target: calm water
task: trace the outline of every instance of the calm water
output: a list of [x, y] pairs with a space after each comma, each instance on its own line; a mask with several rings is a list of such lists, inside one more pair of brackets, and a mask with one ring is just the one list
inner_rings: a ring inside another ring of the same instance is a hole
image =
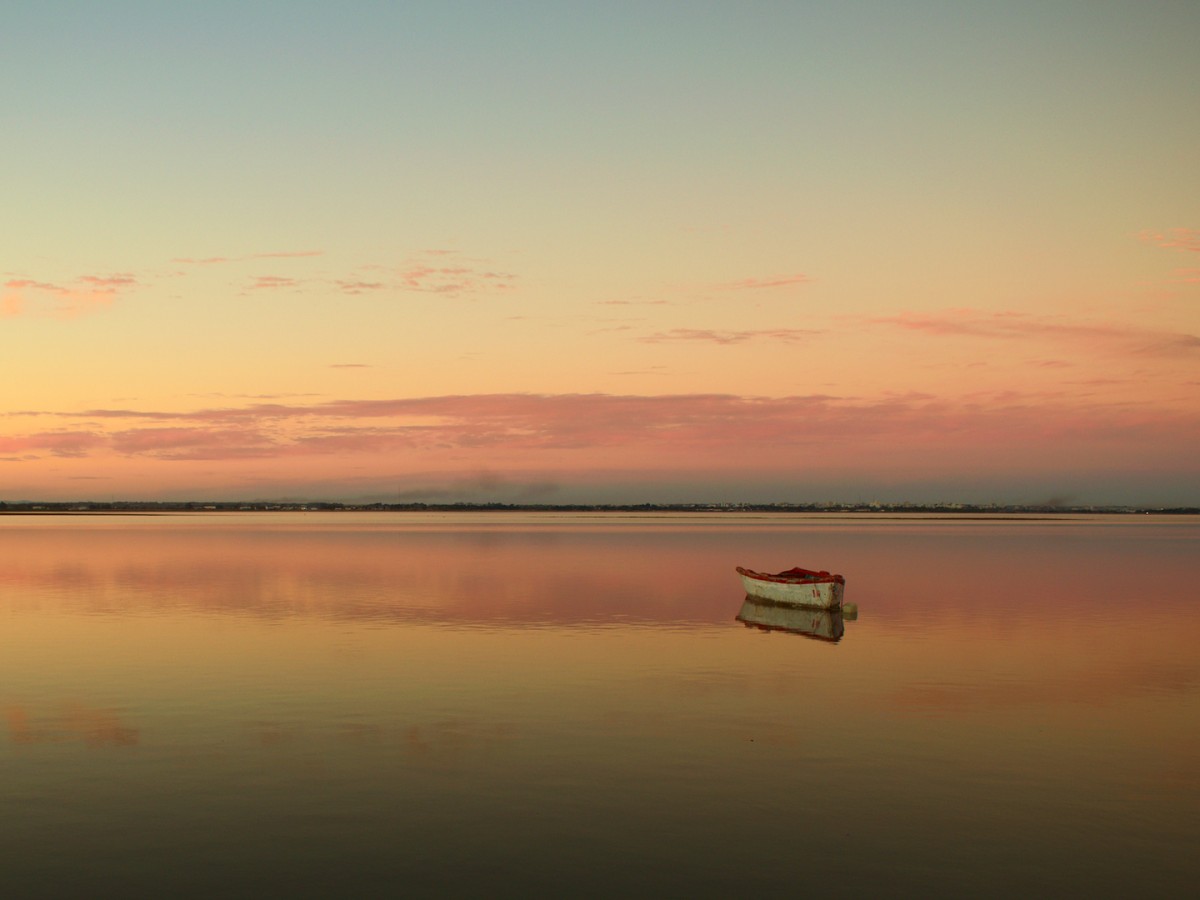
[[[175, 896], [654, 895], [1193, 896], [1200, 879], [1200, 520], [1162, 517], [986, 521], [847, 517], [296, 514], [0, 518], [0, 897], [158, 894]], [[860, 613], [836, 643], [742, 626], [736, 564], [772, 571], [798, 564], [841, 571]]]

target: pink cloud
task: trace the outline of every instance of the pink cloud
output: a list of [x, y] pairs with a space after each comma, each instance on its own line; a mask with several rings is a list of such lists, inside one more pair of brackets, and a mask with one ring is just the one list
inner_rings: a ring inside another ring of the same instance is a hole
[[[0, 438], [0, 457], [20, 460], [5, 468], [28, 480], [48, 454], [58, 456], [64, 468], [78, 458], [76, 473], [108, 475], [140, 492], [150, 485], [213, 484], [219, 472], [225, 483], [310, 485], [341, 483], [434, 485], [484, 468], [540, 479], [708, 484], [714, 479], [745, 483], [757, 478], [946, 478], [1076, 477], [1082, 472], [1175, 473], [1183, 491], [1197, 476], [1194, 447], [1200, 445], [1200, 412], [1058, 394], [1009, 391], [949, 400], [914, 393], [869, 399], [814, 394], [772, 398], [725, 395], [499, 394], [261, 404], [176, 412], [161, 410], [94, 410], [62, 417], [74, 420], [64, 430]], [[70, 477], [67, 469], [47, 478]]]
[[365, 266], [361, 269], [376, 272], [387, 272], [391, 277], [386, 280], [365, 279], [353, 275], [335, 280], [331, 283], [344, 293], [352, 295], [375, 291], [404, 291], [454, 296], [506, 291], [514, 286], [517, 277], [513, 274], [463, 265], [432, 265], [425, 262], [401, 268], [393, 268], [377, 265]]
[[268, 275], [269, 276], [255, 276], [249, 286], [250, 290], [268, 290], [286, 288], [296, 288], [300, 283], [297, 279], [289, 277]]
[[[398, 267], [374, 264], [362, 266], [342, 276], [318, 282], [350, 295], [379, 291], [408, 291], [446, 295], [450, 296], [508, 291], [516, 284], [515, 274], [497, 270], [470, 260], [449, 264], [445, 257], [456, 256], [457, 250], [430, 250], [424, 252], [422, 260]], [[263, 252], [240, 256], [176, 257], [171, 262], [199, 266], [207, 266], [261, 260], [280, 260], [314, 258], [325, 254], [320, 250]], [[306, 283], [316, 283], [313, 278], [305, 282], [289, 276], [264, 275], [254, 277], [247, 286], [251, 291], [298, 287]], [[388, 273], [388, 278], [362, 277], [365, 271]]]
[[89, 275], [81, 276], [78, 281], [91, 285], [100, 290], [114, 290], [125, 287], [129, 287], [137, 284], [137, 280], [130, 273], [119, 273], [109, 276], [97, 276]]
[[256, 431], [243, 429], [184, 428], [144, 428], [113, 433], [110, 448], [120, 455], [147, 455], [176, 460], [227, 459], [277, 455], [278, 449], [276, 442]]
[[401, 285], [409, 290], [437, 293], [459, 293], [464, 289], [469, 279], [462, 277], [470, 274], [470, 270], [462, 267], [446, 267], [436, 268], [428, 266], [417, 266], [400, 273]]
[[642, 342], [653, 343], [688, 341], [700, 341], [728, 345], [763, 339], [787, 342], [806, 340], [823, 332], [806, 329], [767, 329], [732, 331], [724, 331], [701, 329], [680, 328], [662, 332], [658, 332], [641, 338]]
[[382, 290], [386, 288], [385, 284], [381, 282], [372, 282], [360, 280], [339, 280], [335, 282], [339, 289], [348, 294], [358, 294], [370, 291]]
[[53, 293], [60, 293], [65, 292], [66, 288], [56, 284], [28, 279], [13, 279], [4, 283], [4, 288], [15, 290], [30, 289]]
[[0, 436], [0, 453], [24, 453], [38, 455], [46, 452], [52, 456], [74, 458], [87, 456], [89, 452], [106, 444], [106, 438], [102, 435], [87, 431], [44, 432], [20, 436]]
[[1016, 312], [986, 312], [969, 309], [954, 309], [936, 313], [902, 313], [896, 316], [874, 317], [863, 320], [868, 324], [887, 326], [942, 337], [972, 337], [1007, 340], [1030, 339], [1045, 339], [1084, 344], [1093, 348], [1107, 347], [1116, 351], [1153, 356], [1174, 356], [1189, 355], [1200, 351], [1200, 337], [1184, 332], [1158, 331], [1120, 323], [1106, 324], [1073, 323], [1057, 317], [1048, 317]]
[[0, 285], [0, 316], [11, 317], [22, 315], [45, 316], [63, 319], [72, 319], [110, 306], [121, 291], [139, 286], [138, 280], [130, 273], [117, 273], [109, 275], [82, 275], [69, 282], [55, 283], [23, 278], [11, 279]]
[[[400, 290], [450, 295], [474, 294], [510, 290], [517, 280], [514, 274], [476, 265], [479, 261], [465, 260], [453, 265], [446, 265], [430, 261], [419, 261], [400, 269], [388, 269], [384, 267], [370, 267], [394, 272], [397, 279], [395, 287]], [[426, 256], [437, 257], [457, 255], [457, 251], [426, 251]]]
[[176, 419], [190, 417], [187, 413], [159, 411], [141, 411], [121, 409], [96, 409], [83, 411], [79, 415], [87, 419], [108, 418], [145, 419]]
[[386, 454], [419, 447], [428, 442], [422, 440], [421, 428], [345, 428], [341, 429], [326, 429], [321, 433], [301, 436], [287, 449], [291, 455], [329, 454]]
[[[514, 450], [581, 449], [628, 446], [738, 446], [761, 443], [775, 447], [817, 445], [906, 433], [923, 444], [936, 444], [956, 433], [1020, 435], [1032, 431], [1042, 436], [1072, 432], [1119, 435], [1134, 422], [1180, 422], [1176, 414], [1112, 405], [1067, 404], [1047, 397], [1009, 393], [979, 395], [957, 403], [914, 394], [863, 402], [820, 395], [768, 398], [710, 395], [629, 396], [598, 394], [572, 395], [469, 395], [383, 400], [346, 400], [306, 405], [260, 404], [244, 408], [199, 410], [189, 413], [88, 410], [86, 418], [177, 419], [182, 426], [127, 429], [112, 435], [113, 449], [123, 453], [161, 453], [237, 447], [236, 455], [313, 450], [322, 447], [418, 446], [426, 449], [501, 446]], [[23, 445], [0, 445], [0, 452], [26, 449]]]
[[798, 273], [791, 275], [776, 276], [761, 278], [749, 277], [725, 284], [722, 288], [730, 290], [775, 288], [809, 283], [811, 279], [806, 274]]
[[1192, 252], [1200, 252], [1200, 230], [1184, 227], [1171, 229], [1161, 232], [1146, 230], [1139, 233], [1139, 239], [1166, 248]]

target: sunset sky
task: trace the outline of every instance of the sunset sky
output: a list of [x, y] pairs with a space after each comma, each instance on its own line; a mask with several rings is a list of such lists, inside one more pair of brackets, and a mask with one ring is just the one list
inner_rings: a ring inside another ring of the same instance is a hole
[[1009, 2], [321, 2], [48, 2], [6, 4], [0, 35], [0, 499], [295, 499], [547, 502], [928, 501], [1200, 504], [1200, 2], [1013, 1]]

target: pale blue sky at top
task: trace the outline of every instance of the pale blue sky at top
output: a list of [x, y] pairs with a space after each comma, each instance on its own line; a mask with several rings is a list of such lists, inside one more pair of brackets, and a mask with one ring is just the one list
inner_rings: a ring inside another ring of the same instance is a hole
[[[1193, 2], [421, 2], [0, 3], [0, 340], [11, 372], [0, 418], [0, 496], [71, 494], [71, 479], [107, 479], [108, 486], [261, 496], [318, 483], [362, 497], [401, 483], [408, 492], [493, 471], [609, 497], [653, 481], [675, 497], [708, 483], [725, 498], [802, 484], [948, 496], [1072, 492], [1080, 496], [1200, 496], [1200, 474], [1189, 450], [1200, 437], [1200, 175], [1200, 4]], [[411, 416], [378, 420], [358, 410], [424, 398], [438, 408], [436, 449]], [[599, 434], [584, 420], [612, 398], [632, 398], [641, 431], [616, 414]], [[813, 421], [798, 415], [782, 432], [767, 400], [798, 410], [820, 409], [831, 443], [813, 441]], [[772, 435], [760, 448], [738, 434]], [[257, 410], [267, 397], [287, 410]]]

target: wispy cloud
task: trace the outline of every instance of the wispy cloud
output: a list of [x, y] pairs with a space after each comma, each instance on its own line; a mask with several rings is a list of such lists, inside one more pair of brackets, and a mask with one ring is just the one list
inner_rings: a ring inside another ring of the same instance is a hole
[[363, 266], [331, 283], [343, 293], [356, 294], [371, 292], [410, 292], [452, 296], [470, 296], [509, 291], [516, 286], [517, 278], [515, 274], [495, 268], [485, 260], [471, 259], [460, 255], [459, 251], [447, 249], [425, 250], [416, 257], [398, 265], [372, 264]]
[[811, 279], [806, 274], [798, 273], [794, 274], [763, 277], [749, 277], [726, 283], [720, 286], [724, 289], [729, 290], [760, 289], [777, 288], [809, 283]]
[[35, 316], [46, 316], [63, 319], [71, 319], [109, 307], [121, 292], [139, 287], [138, 279], [130, 273], [115, 273], [106, 275], [81, 275], [70, 281], [58, 283], [25, 278], [12, 278], [0, 284], [0, 317]]
[[[407, 292], [468, 297], [502, 293], [514, 289], [518, 276], [483, 261], [460, 257], [453, 250], [431, 250], [398, 265], [368, 264], [339, 273], [317, 272], [307, 275], [290, 274], [289, 260], [299, 261], [324, 256], [324, 250], [253, 252], [239, 256], [175, 257], [170, 261], [188, 268], [158, 274], [157, 278], [186, 279], [193, 276], [197, 268], [242, 264], [226, 270], [230, 292], [303, 291], [307, 293], [336, 291], [346, 295]], [[111, 306], [121, 293], [154, 285], [154, 276], [145, 281], [126, 271], [108, 274], [86, 274], [67, 281], [10, 275], [7, 281], [0, 281], [0, 319], [22, 316], [49, 316], [68, 319]], [[281, 268], [261, 274], [247, 274], [249, 264], [270, 260]]]
[[278, 454], [278, 444], [270, 438], [252, 429], [186, 428], [169, 427], [165, 428], [145, 428], [117, 432], [111, 435], [110, 444], [112, 450], [121, 455], [143, 455], [172, 460], [227, 459], [272, 456]]
[[78, 279], [81, 283], [89, 285], [98, 290], [106, 290], [115, 291], [120, 288], [131, 287], [137, 284], [137, 280], [129, 273], [120, 273], [106, 276], [84, 275]]
[[91, 451], [106, 446], [108, 442], [103, 434], [80, 430], [53, 432], [40, 432], [26, 435], [0, 436], [0, 453], [20, 453], [40, 455], [47, 454], [52, 456], [70, 458], [84, 457]]
[[347, 294], [360, 294], [368, 292], [383, 290], [389, 287], [384, 282], [376, 281], [367, 281], [359, 279], [339, 279], [334, 282], [338, 289]]
[[1186, 332], [1159, 331], [1121, 323], [1084, 323], [1068, 321], [1061, 317], [1039, 316], [1018, 312], [987, 312], [970, 309], [953, 309], [934, 313], [904, 313], [894, 316], [872, 317], [861, 320], [868, 324], [891, 327], [941, 337], [972, 337], [1000, 340], [1040, 339], [1086, 345], [1091, 348], [1108, 348], [1122, 352], [1151, 356], [1184, 356], [1200, 352], [1200, 337]]
[[639, 340], [648, 343], [679, 342], [707, 342], [725, 345], [738, 344], [755, 340], [767, 340], [789, 342], [807, 340], [822, 333], [820, 330], [800, 329], [717, 330], [680, 328], [648, 335]]
[[248, 286], [249, 290], [262, 290], [291, 289], [300, 286], [300, 280], [291, 277], [283, 276], [268, 275], [266, 276], [254, 276]]
[[515, 275], [487, 269], [464, 266], [444, 266], [416, 265], [398, 272], [399, 286], [405, 290], [439, 294], [455, 295], [485, 291], [504, 291], [510, 289], [515, 281]]
[[1181, 227], [1160, 231], [1144, 230], [1137, 235], [1141, 240], [1166, 248], [1192, 252], [1200, 252], [1200, 230], [1191, 228]]

